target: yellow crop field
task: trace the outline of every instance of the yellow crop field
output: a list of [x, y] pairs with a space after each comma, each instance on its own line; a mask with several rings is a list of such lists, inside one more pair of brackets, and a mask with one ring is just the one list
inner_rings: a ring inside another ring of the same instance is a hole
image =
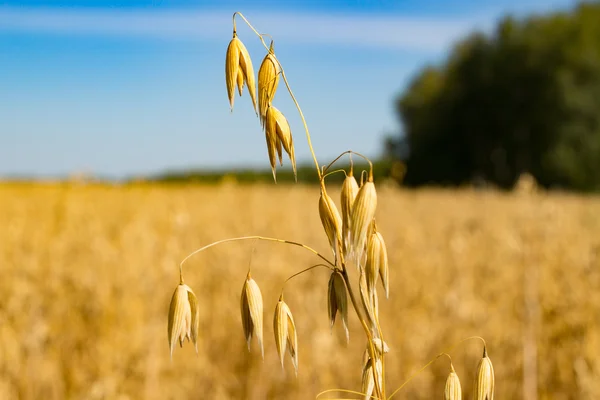
[[[285, 283], [285, 299], [294, 315], [298, 336], [299, 370], [297, 379], [288, 356], [282, 371], [273, 339], [273, 311], [287, 277], [320, 261], [302, 248], [275, 243], [249, 241], [222, 244], [192, 257], [184, 266], [185, 282], [195, 291], [201, 307], [198, 355], [189, 343], [176, 348], [170, 361], [167, 337], [167, 315], [171, 296], [179, 281], [178, 263], [193, 250], [214, 241], [234, 236], [261, 235], [303, 242], [329, 257], [330, 251], [317, 209], [318, 187], [304, 186], [223, 184], [210, 186], [48, 184], [0, 184], [0, 399], [312, 399], [322, 390], [337, 388], [360, 390], [362, 353], [367, 342], [354, 314], [350, 314], [350, 344], [338, 322], [331, 331], [327, 313], [328, 271], [318, 267]], [[485, 339], [496, 372], [496, 399], [538, 398], [543, 399], [600, 399], [600, 198], [554, 193], [502, 193], [491, 191], [421, 189], [410, 191], [379, 185], [377, 221], [388, 248], [390, 267], [390, 298], [380, 297], [380, 320], [390, 351], [386, 358], [387, 392], [393, 391], [440, 352], [450, 351], [467, 400], [472, 398], [472, 383], [482, 347], [478, 340], [458, 341], [477, 334]], [[255, 340], [248, 352], [241, 324], [240, 294], [248, 268], [261, 289], [264, 301], [265, 356], [263, 360]], [[450, 363], [442, 357], [408, 383], [394, 399], [441, 399]], [[329, 191], [339, 205], [339, 189]]]

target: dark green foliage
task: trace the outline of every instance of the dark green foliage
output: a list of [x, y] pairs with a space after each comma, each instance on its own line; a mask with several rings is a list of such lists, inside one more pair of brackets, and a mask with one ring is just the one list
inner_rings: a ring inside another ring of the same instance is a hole
[[507, 188], [512, 187], [522, 172], [529, 172], [545, 187], [555, 186], [579, 190], [600, 190], [600, 3], [580, 4], [572, 13], [561, 13], [519, 21], [507, 17], [498, 26], [493, 35], [473, 34], [457, 45], [443, 66], [426, 68], [416, 77], [396, 105], [404, 125], [404, 142], [409, 150], [405, 183], [409, 185], [436, 184], [456, 185], [482, 180]]
[[[182, 183], [192, 183], [215, 184], [230, 180], [240, 183], [256, 183], [260, 182], [273, 183], [273, 176], [270, 168], [263, 169], [254, 169], [208, 170], [195, 170], [170, 172], [148, 178], [148, 181], [179, 184]], [[312, 163], [303, 165], [299, 165], [297, 172], [298, 182], [306, 184], [317, 185], [318, 179], [315, 167]], [[380, 161], [374, 163], [373, 169], [375, 182], [390, 175], [391, 161]], [[277, 172], [277, 182], [283, 184], [294, 183], [294, 178], [293, 173], [291, 169], [279, 169]], [[360, 180], [360, 174], [361, 170], [369, 170], [367, 163], [354, 163], [354, 173], [357, 180]], [[340, 172], [331, 175], [327, 177], [327, 183], [342, 183], [344, 178], [344, 174]], [[349, 170], [349, 164], [338, 161], [330, 171], [342, 168]]]

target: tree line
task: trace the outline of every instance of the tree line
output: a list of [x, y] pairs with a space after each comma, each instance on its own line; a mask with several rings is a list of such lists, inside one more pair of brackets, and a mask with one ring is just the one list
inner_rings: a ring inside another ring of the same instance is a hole
[[503, 188], [512, 188], [523, 172], [532, 175], [541, 186], [585, 191], [600, 190], [600, 3], [580, 3], [574, 10], [518, 20], [509, 16], [502, 19], [492, 34], [474, 33], [457, 43], [442, 65], [427, 66], [416, 76], [397, 100], [396, 107], [404, 126], [400, 136], [387, 141], [388, 156], [405, 162], [407, 173], [402, 175], [404, 185], [415, 186], [428, 184], [457, 185], [475, 182], [488, 182]]

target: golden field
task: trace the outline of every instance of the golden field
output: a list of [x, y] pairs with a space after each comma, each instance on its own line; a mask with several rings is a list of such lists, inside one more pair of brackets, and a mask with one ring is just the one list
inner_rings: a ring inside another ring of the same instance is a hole
[[[327, 241], [318, 217], [318, 187], [272, 185], [167, 186], [153, 185], [109, 186], [58, 184], [0, 184], [0, 399], [310, 399], [323, 390], [334, 388], [360, 389], [363, 332], [354, 315], [350, 315], [350, 345], [346, 345], [341, 325], [329, 328], [326, 298], [329, 273], [320, 267], [287, 283], [284, 294], [294, 316], [299, 336], [299, 375], [296, 379], [288, 355], [282, 372], [275, 348], [272, 327], [273, 310], [286, 277], [319, 261], [314, 255], [300, 248], [273, 243], [251, 241], [223, 244], [193, 257], [184, 267], [185, 282], [195, 291], [200, 303], [199, 353], [189, 344], [176, 348], [171, 362], [167, 342], [167, 313], [171, 296], [178, 282], [178, 264], [189, 252], [208, 243], [229, 237], [259, 234], [302, 242], [329, 256]], [[388, 394], [439, 353], [472, 334], [484, 337], [496, 372], [496, 399], [538, 398], [543, 399], [600, 399], [600, 198], [560, 194], [507, 194], [490, 191], [402, 190], [380, 186], [377, 218], [389, 251], [391, 288], [389, 301], [380, 297], [380, 311], [384, 336], [391, 349], [386, 360]], [[252, 275], [261, 288], [265, 305], [265, 357], [262, 361], [255, 340], [249, 353], [244, 339], [239, 308], [240, 292], [251, 261]], [[449, 360], [440, 358], [393, 397], [399, 399], [442, 398]], [[482, 347], [478, 340], [467, 340], [451, 352], [467, 400], [471, 398], [472, 382]]]

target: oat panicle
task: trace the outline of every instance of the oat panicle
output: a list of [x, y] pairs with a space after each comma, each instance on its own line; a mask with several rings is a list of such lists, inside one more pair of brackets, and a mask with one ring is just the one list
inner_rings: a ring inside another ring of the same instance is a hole
[[174, 292], [170, 304], [168, 318], [168, 339], [171, 358], [176, 342], [179, 341], [181, 348], [186, 338], [193, 343], [197, 352], [197, 342], [199, 326], [199, 310], [197, 298], [189, 286], [182, 283], [177, 286]]
[[249, 351], [252, 338], [253, 335], [255, 335], [261, 350], [261, 354], [264, 359], [263, 332], [263, 301], [261, 292], [255, 280], [251, 278], [250, 272], [248, 272], [247, 277], [244, 283], [241, 294], [241, 312], [243, 329]]
[[235, 86], [237, 85], [239, 94], [241, 97], [244, 83], [246, 83], [255, 111], [257, 110], [256, 91], [256, 82], [252, 62], [248, 52], [245, 46], [237, 36], [236, 32], [234, 31], [233, 37], [228, 46], [226, 54], [226, 65], [225, 70], [227, 91], [231, 109], [233, 111], [234, 103], [234, 97]]
[[389, 297], [389, 272], [387, 250], [382, 234], [377, 231], [375, 223], [373, 223], [373, 231], [369, 235], [367, 247], [367, 255], [365, 267], [368, 287], [370, 291], [374, 288], [377, 282], [378, 277], [381, 277], [383, 287], [385, 291], [386, 297]]
[[280, 64], [275, 55], [273, 48], [273, 44], [272, 42], [268, 53], [263, 60], [259, 68], [258, 77], [258, 107], [260, 120], [262, 125], [265, 126], [268, 106], [272, 104], [279, 82], [279, 75], [281, 72]]
[[460, 381], [455, 371], [453, 366], [451, 364], [451, 371], [447, 378], [445, 386], [444, 395], [444, 400], [462, 400], [462, 394]]
[[474, 400], [494, 400], [494, 393], [495, 379], [493, 366], [490, 359], [487, 354], [487, 349], [484, 347], [482, 359], [478, 363], [474, 386]]
[[[339, 314], [348, 342], [349, 338], [348, 310], [354, 310], [368, 342], [362, 358], [362, 394], [365, 398], [390, 399], [415, 376], [427, 368], [442, 355], [451, 356], [442, 352], [387, 397], [385, 385], [386, 355], [389, 351], [379, 320], [379, 301], [376, 282], [380, 279], [387, 298], [390, 290], [388, 256], [386, 244], [375, 220], [378, 198], [373, 177], [373, 163], [369, 158], [352, 150], [345, 151], [329, 163], [321, 166], [316, 158], [307, 124], [301, 109], [293, 93], [283, 68], [275, 55], [272, 40], [255, 79], [252, 63], [247, 50], [236, 34], [236, 17], [244, 20], [266, 48], [265, 37], [270, 35], [259, 33], [240, 12], [233, 14], [233, 37], [227, 46], [225, 72], [228, 100], [233, 111], [236, 86], [240, 97], [246, 85], [265, 135], [270, 164], [275, 182], [277, 163], [283, 166], [283, 152], [288, 155], [297, 182], [297, 172], [294, 144], [291, 128], [287, 118], [273, 103], [281, 78], [293, 101], [304, 127], [308, 146], [315, 165], [320, 189], [318, 204], [319, 215], [334, 261], [303, 243], [256, 235], [223, 239], [193, 251], [179, 264], [180, 281], [171, 300], [168, 318], [168, 339], [171, 357], [176, 342], [182, 345], [186, 338], [197, 346], [199, 323], [199, 307], [195, 294], [183, 281], [183, 263], [191, 256], [218, 244], [242, 240], [263, 240], [302, 247], [320, 258], [320, 263], [295, 273], [284, 280], [283, 285], [295, 277], [320, 267], [326, 267], [330, 274], [328, 283], [327, 302], [328, 319], [332, 329]], [[240, 307], [243, 332], [249, 349], [255, 335], [264, 360], [263, 321], [263, 300], [260, 288], [249, 272], [241, 290]], [[274, 311], [273, 328], [277, 353], [283, 369], [286, 351], [290, 356], [297, 377], [298, 374], [298, 341], [296, 325], [289, 307], [283, 300], [283, 287]], [[494, 371], [485, 347], [485, 342], [481, 337], [475, 336], [466, 339], [481, 339], [484, 344], [483, 358], [479, 361], [474, 388], [476, 400], [494, 400]], [[341, 188], [341, 214], [326, 189], [325, 177], [342, 171], [346, 175]], [[459, 379], [450, 359], [451, 371], [446, 380], [444, 395], [445, 400], [461, 400], [462, 393]], [[360, 185], [353, 175], [352, 155], [365, 159], [371, 168], [360, 173]], [[335, 163], [347, 154], [350, 160], [350, 172], [343, 169], [329, 170]], [[348, 262], [355, 262], [358, 275], [348, 273]], [[338, 389], [355, 395], [361, 393], [351, 390]]]
[[341, 317], [346, 336], [347, 342], [349, 342], [348, 315], [348, 303], [346, 289], [341, 273], [336, 270], [331, 274], [328, 286], [328, 311], [330, 323], [330, 326], [333, 327], [335, 322], [336, 316], [339, 313]]
[[319, 215], [333, 253], [337, 261], [338, 258], [338, 249], [341, 244], [342, 237], [341, 236], [341, 225], [342, 223], [340, 215], [336, 206], [331, 197], [327, 193], [323, 183], [321, 186], [321, 194], [319, 200]]
[[377, 194], [373, 180], [369, 180], [360, 187], [353, 205], [352, 209], [350, 226], [353, 250], [357, 264], [360, 264], [365, 248], [371, 223], [374, 219], [377, 206]]
[[294, 320], [291, 312], [287, 304], [283, 300], [283, 295], [281, 295], [276, 307], [274, 315], [274, 331], [276, 346], [282, 367], [284, 367], [284, 358], [286, 347], [290, 354], [295, 371], [296, 377], [298, 373], [298, 351], [297, 334]]
[[282, 162], [282, 148], [287, 153], [290, 159], [295, 179], [297, 179], [297, 175], [295, 154], [291, 129], [287, 120], [283, 114], [276, 107], [269, 105], [266, 112], [266, 118], [265, 133], [268, 146], [269, 159], [274, 177], [275, 177], [276, 161], [276, 152], [281, 166]]
[[351, 234], [350, 228], [352, 207], [355, 199], [358, 193], [359, 187], [351, 169], [348, 175], [346, 176], [342, 185], [341, 194], [342, 227], [343, 249], [345, 258], [352, 258], [352, 253]]

